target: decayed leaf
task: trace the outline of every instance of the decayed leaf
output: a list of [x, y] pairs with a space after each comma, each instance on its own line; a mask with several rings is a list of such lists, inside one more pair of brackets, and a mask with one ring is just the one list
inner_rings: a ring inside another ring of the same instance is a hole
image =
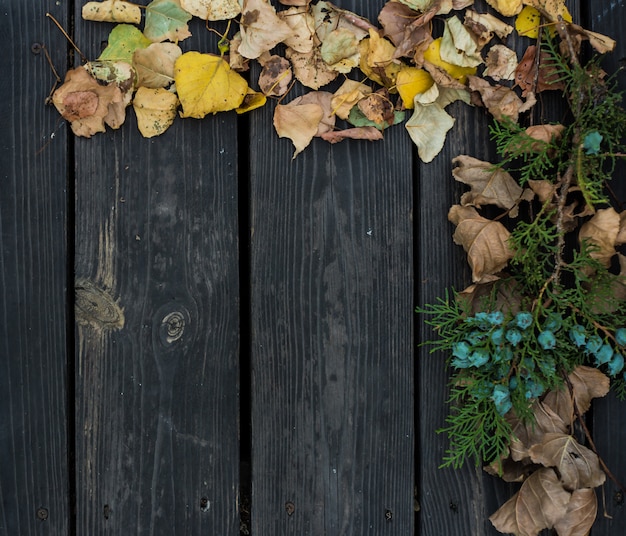
[[471, 68], [476, 67], [483, 62], [476, 42], [472, 37], [467, 29], [462, 23], [458, 17], [454, 16], [446, 19], [440, 47], [440, 56], [446, 62], [458, 66]]
[[513, 533], [526, 536], [535, 536], [542, 530], [552, 528], [566, 513], [571, 494], [563, 488], [552, 468], [542, 468], [531, 475], [522, 485], [519, 492], [489, 518], [496, 529], [504, 533]]
[[187, 23], [192, 18], [191, 14], [182, 9], [179, 0], [153, 0], [146, 8], [146, 18], [144, 30], [144, 35], [153, 42], [159, 42], [167, 40], [177, 42], [191, 36]]
[[457, 226], [453, 238], [455, 243], [463, 246], [468, 256], [468, 262], [472, 271], [472, 278], [474, 282], [480, 281], [483, 277], [492, 275], [502, 270], [513, 256], [514, 252], [508, 247], [509, 232], [500, 222], [490, 220], [479, 215], [474, 207], [465, 207], [458, 205], [453, 205], [448, 214], [448, 219]]
[[151, 89], [144, 87], [140, 87], [137, 91], [133, 100], [133, 105], [137, 118], [137, 124], [140, 132], [144, 137], [149, 138], [159, 135], [166, 131], [173, 122], [176, 116], [179, 102], [176, 94], [170, 92], [162, 88]]
[[337, 91], [336, 91], [332, 100], [332, 108], [335, 114], [342, 119], [347, 119], [350, 113], [350, 111], [360, 100], [364, 98], [372, 92], [372, 88], [360, 82], [354, 80], [346, 79]]
[[505, 39], [513, 31], [513, 27], [505, 23], [505, 22], [489, 13], [482, 14], [468, 9], [465, 13], [464, 25], [473, 33], [480, 49], [486, 45], [492, 39], [495, 33], [501, 39]]
[[265, 105], [267, 101], [266, 96], [262, 93], [253, 91], [252, 89], [248, 88], [247, 92], [241, 104], [235, 110], [237, 114], [242, 114], [261, 107]]
[[100, 60], [123, 61], [128, 63], [132, 63], [133, 53], [138, 49], [142, 49], [148, 47], [152, 42], [147, 38], [143, 34], [139, 29], [134, 26], [126, 24], [119, 24], [114, 27], [110, 33], [108, 39], [108, 44], [98, 59]]
[[174, 66], [176, 61], [182, 54], [182, 50], [175, 43], [154, 43], [144, 49], [139, 49], [134, 52], [133, 57], [133, 65], [137, 74], [137, 86], [141, 87], [156, 88], [169, 86], [174, 80]]
[[321, 134], [321, 138], [331, 143], [337, 143], [345, 139], [360, 139], [372, 141], [383, 139], [382, 131], [374, 127], [369, 127], [358, 127], [341, 130], [337, 130], [331, 131]]
[[597, 514], [597, 499], [595, 490], [587, 488], [585, 489], [578, 489], [573, 492], [569, 501], [565, 515], [555, 523], [554, 527], [559, 536], [588, 536], [590, 530], [595, 521]]
[[495, 45], [490, 48], [485, 60], [486, 67], [482, 76], [488, 76], [497, 81], [502, 80], [513, 80], [518, 65], [517, 56], [515, 51], [503, 45]]
[[506, 209], [511, 209], [518, 201], [522, 193], [522, 189], [508, 172], [491, 164], [466, 155], [461, 155], [454, 158], [452, 162], [456, 166], [452, 171], [454, 178], [458, 181], [471, 186], [471, 191], [464, 193], [461, 199], [461, 205], [480, 206], [490, 204]]
[[300, 53], [291, 49], [286, 49], [286, 57], [291, 61], [295, 77], [304, 85], [312, 89], [316, 90], [324, 86], [332, 81], [339, 75], [338, 71], [333, 70], [329, 68], [322, 58], [320, 53], [319, 48], [314, 48], [310, 53]]
[[[530, 6], [538, 10], [552, 22], [557, 22], [560, 16], [565, 19], [564, 15], [567, 10], [565, 4], [565, 0], [523, 0], [523, 4]], [[570, 15], [569, 21], [571, 21], [571, 17]]]
[[291, 29], [291, 34], [286, 38], [283, 41], [286, 46], [300, 53], [308, 53], [312, 51], [315, 45], [314, 37], [315, 33], [314, 19], [310, 13], [297, 7], [293, 7], [289, 9], [278, 13], [279, 17], [286, 22]]
[[239, 0], [180, 0], [181, 6], [187, 12], [201, 19], [212, 21], [231, 19], [235, 17], [241, 13], [241, 8]]
[[435, 103], [424, 106], [417, 103], [413, 114], [407, 122], [405, 126], [412, 140], [418, 148], [418, 153], [421, 160], [427, 163], [432, 161], [442, 149], [446, 138], [447, 132], [453, 127], [455, 120], [439, 104]]
[[615, 246], [620, 228], [620, 216], [612, 207], [598, 210], [595, 215], [581, 226], [579, 233], [579, 243], [586, 242], [595, 246], [590, 252], [590, 256], [598, 260], [606, 267], [610, 266], [612, 257], [616, 254]]
[[535, 62], [537, 49], [535, 45], [531, 45], [526, 50], [516, 69], [515, 78], [515, 85], [518, 85], [522, 90], [522, 96], [526, 96], [530, 93], [537, 93], [548, 90], [559, 90], [564, 89], [563, 82], [559, 81], [559, 77], [558, 73], [554, 67], [550, 65], [551, 60], [548, 51], [541, 51], [540, 66], [537, 73], [537, 67]]
[[370, 121], [383, 128], [388, 125], [393, 125], [395, 120], [394, 109], [392, 102], [390, 101], [388, 92], [383, 87], [383, 90], [372, 93], [359, 101], [357, 105], [362, 114]]
[[263, 62], [263, 68], [259, 76], [259, 87], [264, 94], [268, 96], [281, 96], [285, 94], [289, 88], [292, 78], [292, 73], [291, 66], [288, 60], [278, 55], [273, 55], [267, 60]]
[[606, 478], [605, 474], [600, 467], [598, 456], [592, 451], [581, 445], [570, 435], [547, 433], [541, 443], [532, 446], [529, 450], [530, 457], [533, 462], [542, 464], [546, 467], [555, 467], [560, 475], [560, 480], [565, 488], [570, 491], [581, 488], [592, 488], [603, 484]]
[[117, 83], [101, 84], [82, 67], [67, 71], [64, 84], [54, 92], [52, 101], [59, 112], [66, 120], [70, 121], [72, 130], [77, 136], [91, 137], [95, 133], [105, 131], [105, 124], [115, 129], [119, 128], [123, 123], [125, 118], [125, 109], [128, 103], [127, 92], [122, 90]]
[[273, 123], [279, 137], [286, 137], [292, 140], [296, 150], [293, 155], [293, 158], [308, 146], [314, 136], [317, 134], [321, 120], [324, 116], [324, 112], [322, 108], [319, 104], [290, 104], [285, 105], [277, 104], [274, 114]]
[[248, 86], [246, 81], [237, 73], [231, 70], [227, 62], [218, 56], [191, 51], [184, 54], [175, 61], [175, 76], [176, 87], [183, 109], [182, 117], [188, 117], [201, 118], [208, 114], [235, 109], [241, 104], [247, 92]]
[[518, 121], [520, 110], [522, 109], [523, 103], [514, 91], [505, 86], [498, 85], [492, 86], [485, 80], [479, 77], [473, 76], [469, 76], [469, 88], [478, 92], [484, 105], [497, 121], [503, 121], [507, 118], [514, 122]]
[[487, 3], [495, 9], [501, 14], [506, 17], [510, 17], [516, 15], [522, 8], [522, 0], [487, 0]]
[[127, 23], [138, 24], [141, 20], [141, 11], [139, 6], [123, 0], [105, 0], [101, 2], [87, 2], [82, 8], [82, 18], [86, 20], [102, 22]]
[[290, 26], [276, 14], [274, 7], [265, 0], [243, 0], [241, 20], [241, 35], [242, 41], [239, 47], [239, 53], [246, 58], [255, 59], [293, 34]]

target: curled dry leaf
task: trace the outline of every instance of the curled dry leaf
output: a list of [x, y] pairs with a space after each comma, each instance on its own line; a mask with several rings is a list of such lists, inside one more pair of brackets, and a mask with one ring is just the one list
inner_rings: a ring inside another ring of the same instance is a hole
[[507, 24], [500, 19], [488, 13], [481, 14], [468, 9], [465, 13], [464, 25], [470, 30], [475, 37], [480, 49], [486, 45], [493, 38], [494, 34], [504, 40], [513, 31], [513, 27]]
[[564, 487], [570, 491], [581, 488], [591, 488], [596, 487], [604, 483], [606, 476], [600, 467], [598, 456], [594, 452], [578, 443], [571, 435], [556, 433], [546, 433], [543, 438], [541, 443], [533, 445], [529, 450], [530, 457], [533, 462], [541, 464], [546, 467], [554, 467], [560, 476], [560, 480]]
[[203, 20], [213, 21], [231, 19], [235, 17], [241, 13], [241, 8], [239, 0], [180, 0], [181, 6], [187, 12]]
[[456, 166], [452, 172], [455, 179], [471, 187], [471, 191], [464, 193], [461, 199], [461, 205], [468, 206], [494, 205], [504, 209], [511, 209], [518, 201], [522, 193], [522, 189], [511, 175], [500, 167], [496, 167], [492, 164], [466, 155], [461, 155], [454, 158], [452, 162]]
[[91, 1], [83, 5], [82, 10], [82, 18], [85, 20], [103, 22], [126, 23], [137, 24], [141, 22], [141, 11], [139, 6], [123, 0], [105, 0], [101, 2]]
[[337, 130], [331, 131], [321, 134], [321, 138], [331, 143], [337, 143], [345, 139], [360, 139], [372, 141], [383, 139], [382, 131], [374, 127], [357, 127], [341, 130]]
[[496, 529], [504, 533], [511, 533], [530, 536], [534, 536], [544, 529], [550, 529], [566, 514], [571, 494], [564, 489], [553, 469], [549, 468], [542, 468], [531, 475], [522, 485], [519, 492], [489, 518]]
[[395, 120], [394, 112], [394, 108], [387, 91], [385, 89], [371, 94], [359, 101], [357, 105], [362, 114], [369, 120], [379, 125], [393, 125]]
[[179, 102], [176, 94], [161, 88], [152, 89], [144, 87], [139, 87], [133, 100], [133, 108], [137, 117], [138, 128], [140, 132], [144, 137], [149, 138], [160, 135], [168, 129], [175, 119]]
[[485, 80], [476, 76], [468, 76], [470, 89], [479, 93], [483, 104], [497, 121], [503, 121], [508, 118], [514, 122], [518, 121], [520, 111], [523, 105], [522, 101], [513, 90], [505, 86], [498, 85], [492, 86]]
[[468, 262], [472, 271], [472, 278], [475, 282], [499, 272], [507, 265], [509, 260], [513, 257], [514, 253], [508, 246], [509, 232], [500, 222], [490, 220], [479, 215], [474, 207], [465, 207], [458, 205], [452, 205], [447, 218], [457, 226], [453, 238], [455, 243], [462, 245], [468, 256]]
[[292, 35], [292, 31], [289, 25], [277, 15], [273, 6], [264, 0], [243, 0], [240, 29], [242, 41], [237, 52], [248, 59], [255, 59]]
[[134, 52], [133, 57], [133, 65], [137, 74], [137, 87], [160, 88], [165, 88], [174, 82], [174, 66], [176, 61], [182, 54], [182, 50], [175, 43], [154, 43], [144, 49], [139, 49]]
[[620, 216], [611, 206], [610, 208], [598, 210], [595, 215], [581, 226], [578, 239], [580, 243], [586, 242], [595, 247], [589, 252], [590, 256], [596, 259], [607, 267], [611, 265], [611, 260], [616, 253], [615, 248], [620, 227]]
[[557, 532], [558, 536], [588, 536], [590, 530], [595, 521], [597, 514], [597, 499], [595, 491], [589, 488], [576, 490], [572, 493], [565, 515], [555, 523], [554, 528]]
[[440, 47], [440, 57], [446, 62], [456, 66], [473, 68], [483, 63], [483, 61], [476, 42], [468, 30], [462, 23], [458, 17], [454, 16], [445, 20], [445, 25]]

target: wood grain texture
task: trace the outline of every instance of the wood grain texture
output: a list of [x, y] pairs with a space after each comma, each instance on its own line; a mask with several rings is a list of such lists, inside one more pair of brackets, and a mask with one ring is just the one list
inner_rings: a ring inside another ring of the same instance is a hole
[[[413, 459], [412, 238], [411, 219], [412, 185], [411, 143], [402, 127], [387, 130], [384, 142], [346, 141], [332, 147], [318, 139], [292, 161], [293, 147], [288, 140], [278, 140], [272, 128], [273, 104], [251, 117], [251, 159], [252, 393], [252, 534], [309, 535], [413, 535]], [[362, 12], [365, 6], [358, 2], [337, 2], [341, 7]], [[372, 2], [373, 21], [383, 2]]]
[[[0, 0], [0, 13], [6, 43], [1, 57], [0, 97], [4, 103], [0, 131], [0, 180], [2, 187], [0, 204], [0, 536], [14, 536], [67, 534], [69, 517], [66, 410], [66, 222], [67, 192], [66, 128], [53, 108], [44, 106], [44, 102], [55, 80], [42, 49], [36, 55], [31, 48], [36, 42], [45, 45], [58, 69], [64, 67], [66, 50], [64, 39], [47, 18], [41, 2], [30, 0], [19, 2]], [[62, 22], [67, 20], [64, 8], [52, 5], [47, 8]]]
[[[625, 402], [619, 400], [610, 393], [606, 398], [595, 400], [592, 409], [592, 434], [599, 454], [620, 482], [626, 483], [626, 465], [624, 455], [624, 446], [626, 442], [626, 423]], [[623, 63], [623, 59], [626, 55], [626, 42], [624, 38], [624, 28], [626, 24], [626, 2], [622, 0], [613, 0], [604, 2], [589, 2], [587, 9], [588, 22], [586, 27], [592, 30], [609, 36], [616, 40], [616, 51], [605, 56], [602, 65], [608, 73], [613, 74]], [[608, 479], [606, 483], [598, 494], [599, 506], [599, 513], [592, 532], [592, 536], [610, 536], [626, 533], [626, 499], [623, 493], [615, 483]], [[623, 181], [626, 171], [625, 162], [620, 162], [610, 186], [622, 204], [626, 201], [626, 186]], [[623, 71], [617, 77], [619, 87], [622, 91], [626, 91], [626, 76]], [[602, 515], [605, 508], [607, 515]]]
[[[239, 318], [237, 212], [237, 126], [234, 112], [200, 120], [178, 120], [161, 138], [143, 139], [137, 130], [132, 110], [128, 110], [127, 123], [118, 131], [76, 141], [76, 220], [77, 372], [76, 376], [77, 446], [77, 534], [197, 535], [204, 534], [234, 535], [239, 533], [237, 502], [238, 474], [238, 374]], [[77, 22], [77, 41], [93, 45], [107, 39], [108, 25]], [[206, 40], [196, 37], [194, 49], [210, 48]], [[193, 29], [197, 36], [207, 36], [200, 22]], [[93, 58], [98, 50], [83, 50]]]

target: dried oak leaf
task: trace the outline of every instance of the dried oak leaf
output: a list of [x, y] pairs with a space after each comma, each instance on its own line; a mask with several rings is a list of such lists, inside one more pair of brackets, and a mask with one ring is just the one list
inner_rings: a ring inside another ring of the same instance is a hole
[[265, 0], [243, 0], [240, 29], [242, 41], [237, 52], [248, 59], [255, 59], [292, 35], [292, 30], [288, 24], [276, 14], [275, 8]]
[[578, 238], [580, 243], [586, 242], [594, 247], [589, 253], [591, 257], [596, 259], [606, 267], [610, 266], [611, 260], [616, 253], [615, 245], [616, 246], [618, 234], [620, 230], [620, 216], [612, 207], [598, 210], [595, 215], [581, 226]]
[[572, 493], [565, 515], [555, 523], [554, 528], [559, 536], [588, 536], [589, 532], [595, 521], [597, 514], [597, 499], [595, 491], [589, 488], [576, 490]]
[[180, 0], [181, 6], [187, 12], [203, 20], [215, 21], [219, 20], [232, 19], [241, 13], [241, 8], [239, 0]]
[[139, 6], [132, 3], [121, 0], [105, 0], [100, 2], [91, 1], [86, 3], [82, 8], [82, 18], [86, 20], [102, 22], [127, 23], [139, 24], [141, 20], [141, 11]]
[[374, 127], [367, 126], [365, 127], [358, 127], [341, 130], [337, 130], [331, 131], [321, 134], [321, 138], [331, 143], [337, 143], [345, 139], [360, 139], [372, 141], [383, 139], [382, 131]]
[[472, 271], [472, 280], [476, 282], [501, 271], [515, 253], [508, 247], [509, 231], [499, 222], [490, 220], [479, 215], [474, 207], [465, 207], [458, 205], [453, 205], [448, 214], [448, 218], [456, 227], [453, 239], [456, 244], [462, 245], [468, 256], [468, 262]]
[[285, 53], [286, 57], [291, 61], [294, 75], [303, 85], [312, 89], [316, 90], [326, 85], [335, 79], [339, 75], [338, 71], [330, 69], [321, 56], [319, 48], [314, 48], [310, 53], [301, 53], [288, 48]]
[[581, 488], [591, 488], [596, 487], [604, 483], [606, 476], [600, 467], [598, 456], [594, 452], [578, 443], [571, 435], [556, 433], [548, 433], [543, 436], [541, 443], [531, 446], [529, 450], [530, 457], [533, 462], [541, 464], [546, 467], [554, 467], [560, 476], [560, 480], [566, 490], [571, 491]]
[[146, 6], [146, 15], [144, 31], [144, 35], [153, 42], [161, 42], [166, 40], [177, 42], [185, 39], [191, 36], [187, 23], [192, 18], [191, 14], [181, 8], [180, 0], [154, 0]]
[[154, 43], [144, 49], [139, 49], [134, 52], [133, 57], [133, 65], [137, 74], [137, 86], [152, 88], [166, 87], [170, 85], [174, 82], [174, 66], [176, 61], [182, 54], [182, 50], [175, 43]]
[[313, 16], [308, 12], [297, 7], [293, 7], [283, 11], [279, 12], [278, 15], [282, 20], [284, 20], [291, 29], [291, 35], [284, 39], [283, 42], [286, 46], [300, 53], [308, 53], [312, 51], [316, 44], [314, 39], [315, 33], [315, 22]]
[[160, 135], [168, 129], [174, 121], [177, 114], [177, 109], [179, 104], [178, 97], [173, 93], [162, 88], [157, 88], [153, 89], [144, 87], [140, 87], [137, 91], [133, 100], [133, 106], [137, 119], [137, 125], [140, 132], [144, 137], [149, 138]]
[[461, 205], [469, 206], [494, 205], [508, 210], [515, 206], [519, 199], [523, 190], [508, 172], [488, 162], [482, 161], [467, 155], [459, 155], [452, 160], [454, 167], [452, 173], [456, 180], [470, 186], [472, 190], [463, 194], [461, 198]]
[[503, 121], [508, 118], [514, 122], [518, 121], [520, 111], [522, 111], [524, 104], [514, 91], [505, 86], [497, 85], [493, 86], [483, 79], [476, 76], [468, 76], [469, 88], [474, 91], [478, 92], [484, 105], [497, 121]]
[[277, 55], [273, 55], [262, 63], [263, 68], [259, 76], [258, 84], [261, 91], [268, 96], [283, 96], [288, 90], [292, 80], [292, 72], [290, 62], [286, 59]]
[[[101, 84], [82, 66], [67, 72], [64, 83], [54, 92], [52, 101], [61, 115], [70, 122], [72, 130], [76, 136], [90, 137], [96, 133], [105, 131], [105, 124], [114, 129], [120, 128], [125, 119], [125, 109], [129, 102], [132, 91], [128, 91], [132, 86], [132, 80], [128, 86], [120, 85], [114, 81], [108, 84]], [[133, 78], [134, 74], [130, 65], [125, 64]]]
[[489, 519], [497, 530], [504, 533], [512, 533], [524, 536], [536, 536], [540, 531], [551, 528], [566, 514], [571, 495], [568, 491], [564, 489], [553, 469], [549, 468], [542, 468], [531, 475], [522, 485], [519, 491], [496, 512]]
[[293, 159], [308, 146], [313, 138], [317, 133], [321, 122], [324, 117], [324, 111], [321, 105], [315, 103], [301, 104], [291, 102], [283, 106], [282, 104], [277, 105], [274, 114], [273, 123], [279, 137], [287, 137], [293, 142], [295, 149]]

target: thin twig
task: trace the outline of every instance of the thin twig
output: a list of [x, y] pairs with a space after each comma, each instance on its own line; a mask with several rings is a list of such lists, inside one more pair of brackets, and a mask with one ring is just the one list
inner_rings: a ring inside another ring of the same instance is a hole
[[72, 46], [78, 53], [85, 64], [88, 60], [71, 38], [63, 28], [60, 23], [56, 20], [54, 16], [49, 13], [46, 13], [46, 17], [50, 18], [55, 24], [66, 38]]

